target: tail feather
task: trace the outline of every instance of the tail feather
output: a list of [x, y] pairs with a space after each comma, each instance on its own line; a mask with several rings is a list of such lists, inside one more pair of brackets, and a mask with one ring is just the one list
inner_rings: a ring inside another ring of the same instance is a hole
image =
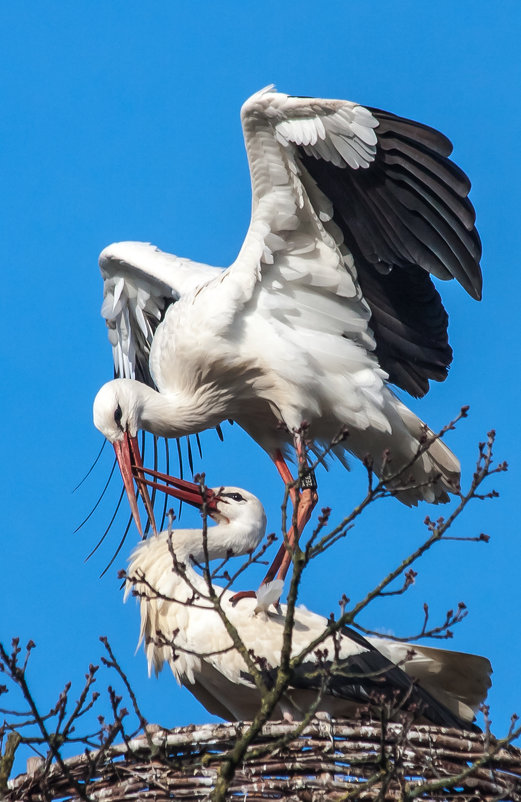
[[427, 450], [420, 454], [411, 466], [410, 470], [406, 469], [396, 484], [402, 484], [411, 480], [411, 488], [397, 492], [397, 499], [408, 505], [416, 505], [419, 500], [425, 500], [431, 503], [448, 503], [450, 494], [459, 491], [460, 481], [460, 463], [458, 459], [440, 438], [436, 438], [433, 432], [410, 410], [401, 403], [398, 408], [398, 412], [408, 432], [418, 444], [418, 449], [426, 440], [432, 440]]
[[370, 456], [373, 470], [402, 503], [413, 507], [423, 500], [432, 503], [445, 503], [449, 501], [449, 494], [458, 493], [460, 484], [460, 462], [450, 449], [410, 410], [389, 391], [385, 412], [388, 426], [381, 428], [374, 426], [349, 430], [347, 439], [334, 449], [335, 455], [342, 448], [354, 454], [362, 460]]
[[491, 681], [490, 676], [492, 669], [488, 659], [477, 655], [452, 651], [416, 644], [405, 644], [380, 638], [367, 638], [370, 642], [390, 660], [401, 667], [407, 674], [416, 680], [438, 700], [457, 716], [470, 723], [479, 707], [486, 697]]

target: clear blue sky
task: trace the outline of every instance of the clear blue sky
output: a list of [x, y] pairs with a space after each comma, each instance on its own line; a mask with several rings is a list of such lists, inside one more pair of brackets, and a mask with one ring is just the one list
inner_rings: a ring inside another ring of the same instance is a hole
[[[490, 699], [495, 732], [502, 735], [513, 711], [521, 712], [519, 693], [520, 496], [519, 427], [520, 167], [519, 43], [521, 35], [521, 8], [518, 2], [354, 2], [331, 0], [322, 11], [315, 2], [212, 3], [164, 2], [48, 2], [44, 5], [21, 1], [0, 7], [0, 128], [2, 315], [3, 524], [0, 637], [36, 641], [29, 680], [42, 708], [51, 703], [69, 678], [79, 688], [85, 668], [101, 654], [98, 635], [108, 635], [150, 718], [168, 726], [208, 720], [207, 712], [165, 672], [159, 681], [147, 679], [144, 654], [134, 656], [139, 615], [132, 601], [124, 607], [116, 570], [123, 567], [137, 534], [133, 532], [111, 572], [98, 578], [120, 536], [122, 521], [93, 559], [84, 562], [110, 516], [118, 486], [79, 534], [72, 532], [94, 503], [107, 475], [111, 452], [76, 495], [70, 492], [89, 467], [102, 441], [91, 421], [91, 404], [98, 387], [112, 376], [111, 354], [99, 309], [103, 290], [96, 262], [99, 251], [110, 242], [125, 239], [149, 240], [165, 250], [223, 266], [234, 260], [249, 221], [249, 179], [239, 120], [242, 100], [271, 81], [287, 93], [351, 99], [421, 120], [442, 130], [455, 144], [455, 159], [473, 180], [472, 197], [484, 246], [484, 301], [475, 304], [455, 282], [440, 287], [451, 317], [450, 335], [456, 356], [447, 381], [411, 407], [434, 427], [442, 425], [464, 404], [471, 404], [470, 416], [447, 441], [462, 459], [465, 480], [470, 477], [478, 442], [492, 426], [498, 429], [497, 456], [510, 462], [511, 472], [493, 482], [502, 493], [498, 501], [473, 505], [454, 534], [491, 534], [491, 544], [444, 544], [424, 557], [415, 588], [404, 598], [375, 604], [363, 622], [404, 635], [419, 630], [424, 600], [438, 616], [463, 599], [471, 612], [448, 645], [490, 656], [495, 671]], [[420, 541], [427, 505], [411, 512], [394, 500], [371, 510], [360, 527], [307, 574], [301, 602], [327, 615], [343, 592], [355, 600]], [[202, 438], [209, 484], [241, 484], [257, 494], [267, 506], [270, 530], [278, 529], [281, 486], [270, 460], [239, 431], [226, 426], [224, 446], [211, 431]], [[338, 518], [362, 496], [365, 474], [357, 464], [349, 476], [338, 466], [320, 477], [321, 503], [333, 506]], [[187, 513], [184, 526], [198, 519]]]

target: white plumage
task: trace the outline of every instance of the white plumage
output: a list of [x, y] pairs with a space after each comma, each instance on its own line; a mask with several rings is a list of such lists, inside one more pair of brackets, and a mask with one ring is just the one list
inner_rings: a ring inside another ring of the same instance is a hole
[[[429, 274], [444, 279], [455, 277], [473, 297], [481, 296], [480, 250], [466, 176], [448, 159], [451, 143], [437, 131], [391, 114], [346, 101], [291, 97], [268, 88], [246, 100], [241, 115], [252, 182], [252, 217], [245, 241], [235, 262], [224, 270], [172, 256], [144, 243], [116, 243], [103, 250], [100, 260], [105, 296], [102, 312], [108, 324], [118, 378], [101, 388], [94, 405], [94, 423], [113, 443], [142, 429], [170, 438], [198, 432], [230, 418], [236, 421], [281, 465], [285, 449], [304, 420], [317, 447], [325, 446], [346, 426], [350, 435], [335, 451], [342, 460], [344, 448], [361, 458], [370, 455], [376, 474], [383, 475], [382, 453], [389, 449], [393, 457], [386, 474], [395, 473], [412, 460], [426, 431], [419, 419], [398, 399], [389, 386], [390, 381], [415, 395], [424, 395], [431, 379], [444, 379], [452, 354], [447, 338], [447, 316]], [[409, 468], [398, 484], [415, 484], [397, 495], [405, 503], [444, 501], [459, 482], [459, 463], [450, 450], [438, 441]]]
[[[127, 573], [126, 596], [134, 589], [138, 594], [141, 614], [140, 640], [144, 642], [150, 670], [160, 671], [165, 663], [169, 664], [176, 679], [193, 693], [210, 712], [231, 720], [253, 718], [259, 706], [259, 693], [242, 658], [235, 649], [225, 650], [233, 644], [219, 616], [208, 599], [207, 582], [194, 570], [192, 562], [204, 563], [202, 530], [176, 530], [162, 533], [141, 543], [133, 553]], [[489, 686], [490, 663], [485, 658], [416, 645], [398, 643], [382, 638], [364, 639], [352, 630], [344, 629], [340, 639], [341, 671], [333, 677], [319, 708], [336, 716], [351, 715], [356, 707], [367, 702], [372, 692], [411, 695], [409, 701], [425, 706], [424, 718], [448, 726], [470, 726], [476, 709], [485, 697]], [[219, 522], [206, 533], [209, 559], [223, 559], [231, 552], [240, 555], [254, 549], [263, 537], [266, 521], [262, 505], [253, 495], [239, 488], [216, 488], [211, 493], [211, 516]], [[230, 602], [231, 592], [214, 585], [222, 607], [246, 646], [273, 668], [279, 665], [285, 606], [280, 613], [254, 613], [256, 602], [249, 598], [234, 607]], [[273, 718], [300, 719], [316, 696], [317, 677], [312, 678], [316, 657], [314, 651], [305, 660], [273, 714]], [[296, 611], [292, 645], [294, 655], [308, 645], [326, 626], [327, 620], [299, 606]], [[336, 653], [330, 637], [320, 648], [327, 648], [330, 658]], [[418, 687], [412, 688], [410, 678], [418, 680]], [[175, 570], [174, 556], [183, 569]], [[403, 664], [403, 671], [395, 667], [396, 663]], [[194, 589], [201, 595], [194, 599]]]

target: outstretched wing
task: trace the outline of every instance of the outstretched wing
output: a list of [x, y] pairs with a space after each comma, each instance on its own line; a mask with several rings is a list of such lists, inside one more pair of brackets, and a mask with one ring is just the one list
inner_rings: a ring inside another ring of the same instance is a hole
[[155, 387], [149, 366], [150, 347], [157, 327], [163, 319], [167, 309], [185, 293], [220, 273], [219, 269], [168, 254], [147, 243], [135, 242], [121, 242], [110, 245], [102, 251], [99, 261], [100, 268], [104, 282], [104, 297], [101, 313], [107, 324], [109, 337], [113, 350], [115, 376], [119, 378], [131, 378]]
[[[449, 158], [452, 148], [448, 139], [434, 129], [388, 113], [346, 101], [293, 97], [266, 89], [253, 96], [243, 105], [242, 118], [252, 178], [253, 212], [249, 248], [255, 240], [264, 242], [261, 262], [302, 253], [306, 247], [298, 233], [312, 227], [332, 256], [335, 247], [369, 311], [369, 326], [374, 336], [374, 351], [393, 382], [417, 397], [427, 393], [430, 379], [444, 380], [453, 355], [447, 337], [448, 318], [430, 275], [444, 280], [456, 278], [473, 298], [481, 298], [480, 239], [474, 226], [475, 214], [467, 195], [471, 186], [466, 176]], [[284, 191], [289, 188], [296, 203], [293, 211], [288, 205]], [[332, 271], [329, 278], [330, 290], [337, 295], [345, 294], [342, 288], [336, 290]], [[268, 197], [278, 214], [266, 215]], [[309, 263], [309, 285], [317, 280]]]

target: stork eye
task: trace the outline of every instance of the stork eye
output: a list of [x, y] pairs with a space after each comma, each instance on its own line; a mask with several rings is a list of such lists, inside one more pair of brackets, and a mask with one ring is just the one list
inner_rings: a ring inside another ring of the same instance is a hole
[[118, 403], [118, 405], [114, 413], [114, 418], [115, 422], [120, 429], [122, 429], [121, 423], [122, 417], [122, 410], [120, 405]]
[[233, 492], [235, 493], [223, 493], [222, 492], [221, 497], [231, 498], [233, 500], [238, 502], [245, 501], [244, 497], [239, 493]]

